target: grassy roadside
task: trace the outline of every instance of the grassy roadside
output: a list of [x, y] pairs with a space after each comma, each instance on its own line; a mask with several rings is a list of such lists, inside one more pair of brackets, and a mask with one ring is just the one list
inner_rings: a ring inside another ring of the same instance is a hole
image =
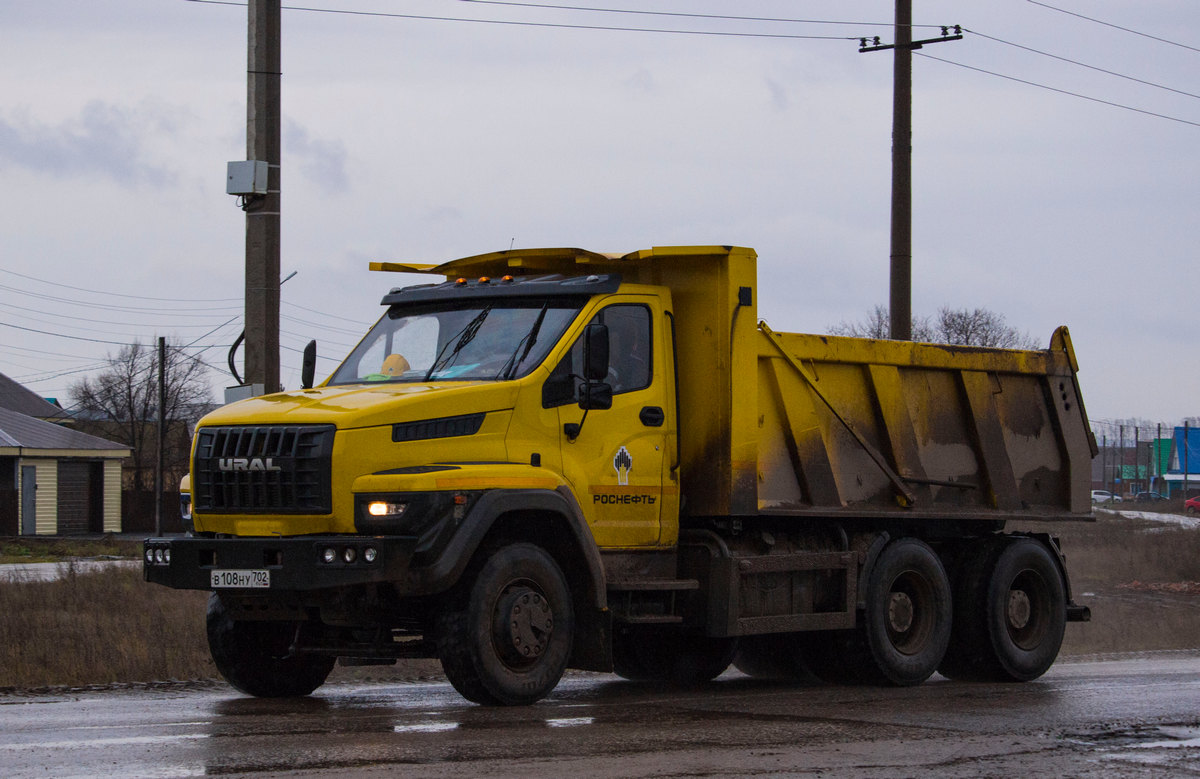
[[82, 539], [67, 537], [26, 536], [0, 538], [0, 564], [55, 562], [81, 558], [119, 558], [140, 559], [142, 540], [119, 538], [110, 535], [99, 539]]
[[56, 582], [18, 581], [0, 583], [0, 690], [29, 688], [216, 678], [217, 674], [209, 657], [203, 625], [207, 592], [179, 591], [145, 584], [140, 568], [115, 567], [97, 572], [79, 573], [68, 564], [66, 575]]

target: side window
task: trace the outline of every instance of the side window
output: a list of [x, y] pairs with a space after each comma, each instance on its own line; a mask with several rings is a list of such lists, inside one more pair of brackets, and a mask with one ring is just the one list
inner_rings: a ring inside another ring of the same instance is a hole
[[[607, 325], [609, 331], [610, 353], [610, 365], [607, 381], [616, 395], [646, 388], [652, 383], [651, 321], [649, 308], [641, 305], [623, 304], [610, 306], [600, 311], [588, 324], [601, 323]], [[577, 339], [568, 353], [555, 368], [543, 388], [543, 404], [546, 408], [577, 402], [582, 381], [582, 341]]]

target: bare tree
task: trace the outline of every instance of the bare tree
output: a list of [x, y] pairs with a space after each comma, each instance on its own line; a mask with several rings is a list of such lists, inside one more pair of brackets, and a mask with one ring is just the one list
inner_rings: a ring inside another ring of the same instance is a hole
[[[830, 328], [830, 334], [865, 338], [882, 339], [890, 339], [890, 316], [888, 307], [883, 305], [875, 305], [864, 319], [854, 322], [844, 321]], [[929, 319], [913, 316], [911, 324], [913, 341], [933, 341], [933, 332], [931, 328]]]
[[[70, 386], [69, 391], [76, 408], [88, 420], [97, 424], [96, 434], [116, 440], [130, 447], [132, 463], [130, 489], [147, 491], [153, 486], [156, 457], [156, 426], [158, 419], [158, 368], [157, 349], [135, 341], [108, 358], [108, 367], [94, 377], [86, 377]], [[176, 473], [186, 470], [190, 446], [190, 424], [196, 421], [211, 400], [210, 391], [205, 378], [208, 369], [203, 363], [185, 354], [175, 344], [168, 344], [165, 368], [166, 402], [164, 412], [168, 435], [164, 443], [164, 458], [167, 470]]]
[[[924, 342], [1025, 349], [1042, 348], [1035, 338], [1008, 325], [1003, 315], [983, 308], [970, 310], [942, 307], [934, 318], [912, 316], [912, 340]], [[830, 328], [831, 334], [880, 339], [890, 338], [890, 318], [888, 306], [875, 305], [865, 318], [856, 322], [843, 322]]]
[[942, 307], [935, 318], [933, 329], [938, 342], [951, 344], [1023, 349], [1036, 349], [1042, 347], [1035, 338], [1008, 325], [1004, 315], [982, 308], [976, 308], [972, 310]]

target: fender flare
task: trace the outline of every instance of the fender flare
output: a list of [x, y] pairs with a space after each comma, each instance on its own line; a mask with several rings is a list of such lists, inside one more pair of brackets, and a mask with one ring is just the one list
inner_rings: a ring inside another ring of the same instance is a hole
[[571, 540], [586, 566], [584, 578], [587, 583], [586, 600], [600, 610], [607, 610], [605, 575], [600, 553], [577, 501], [564, 485], [555, 490], [539, 489], [496, 489], [485, 492], [470, 510], [435, 561], [426, 566], [411, 568], [408, 572], [404, 588], [407, 594], [420, 595], [434, 594], [450, 589], [460, 578], [487, 535], [491, 532], [499, 518], [509, 513], [534, 511], [553, 514], [562, 519], [570, 533]]

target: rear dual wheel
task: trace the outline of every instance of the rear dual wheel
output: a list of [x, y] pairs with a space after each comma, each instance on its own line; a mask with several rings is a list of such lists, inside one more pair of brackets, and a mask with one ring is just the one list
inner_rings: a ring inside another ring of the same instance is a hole
[[819, 679], [844, 684], [877, 684], [907, 686], [920, 684], [937, 669], [949, 644], [952, 616], [952, 595], [949, 579], [937, 554], [924, 542], [915, 538], [900, 538], [886, 545], [876, 559], [869, 575], [864, 596], [865, 608], [860, 625], [854, 631], [832, 631], [803, 634], [801, 656], [807, 666]]
[[1031, 537], [992, 540], [967, 557], [955, 586], [955, 622], [949, 649], [939, 671], [949, 678], [1007, 681], [1029, 681], [1044, 674], [1057, 658], [1065, 632], [1066, 612], [1065, 584], [1055, 557], [1045, 545]]
[[869, 578], [864, 619], [863, 634], [874, 674], [886, 683], [902, 686], [919, 684], [933, 674], [944, 656], [950, 637], [952, 613], [952, 598], [949, 580], [938, 555], [926, 543], [914, 538], [901, 538], [886, 546], [877, 560]]

